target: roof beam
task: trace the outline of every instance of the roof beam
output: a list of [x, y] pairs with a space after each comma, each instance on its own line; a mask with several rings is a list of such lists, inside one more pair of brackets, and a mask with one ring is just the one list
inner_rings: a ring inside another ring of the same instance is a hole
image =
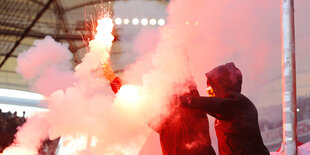
[[[65, 14], [65, 12], [62, 6], [58, 0], [55, 0], [55, 5], [57, 9], [57, 15], [60, 19], [61, 24], [64, 31], [67, 36], [69, 34], [69, 30], [67, 26], [68, 24]], [[77, 52], [77, 48], [75, 42], [70, 38], [68, 38], [67, 41], [69, 44], [69, 48], [71, 52], [72, 52], [74, 56], [74, 60], [77, 65], [81, 61], [79, 57], [76, 53]]]
[[[120, 1], [118, 0], [103, 0], [99, 1], [97, 0], [93, 0], [95, 1], [91, 1], [76, 5], [65, 9], [64, 11], [66, 12], [81, 8], [82, 7], [90, 5], [92, 5], [100, 3], [115, 1]], [[166, 2], [170, 0], [148, 0], [151, 1], [153, 1]]]
[[103, 1], [93, 0], [95, 1], [91, 1], [76, 5], [68, 8], [64, 10], [66, 12], [81, 8], [82, 7], [90, 5], [92, 5], [104, 2], [114, 1], [116, 0], [101, 0]]
[[[81, 40], [81, 41], [83, 40], [81, 36], [82, 35], [65, 34], [67, 35], [56, 35], [55, 37], [55, 34], [51, 34], [36, 32], [35, 32], [32, 31], [28, 33], [26, 37], [39, 38], [39, 39], [44, 38], [44, 37], [50, 35], [48, 36], [52, 36], [55, 40], [65, 40], [69, 39], [74, 40], [79, 40], [77, 41]], [[23, 33], [19, 31], [14, 31], [4, 30], [6, 31], [0, 30], [0, 37], [1, 35], [14, 36], [19, 36]]]
[[2, 61], [0, 65], [0, 70], [2, 67], [10, 56], [18, 46], [21, 42], [27, 35], [31, 30], [32, 28], [39, 19], [49, 7], [50, 5], [54, 0], [49, 0], [45, 5], [40, 11], [32, 22], [24, 31], [20, 37], [15, 43], [11, 50], [6, 54], [4, 59]]

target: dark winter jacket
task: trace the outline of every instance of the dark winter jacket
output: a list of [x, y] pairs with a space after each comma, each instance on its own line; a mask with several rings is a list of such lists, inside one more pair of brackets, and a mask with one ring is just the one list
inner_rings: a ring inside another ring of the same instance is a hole
[[[181, 106], [177, 96], [172, 98], [169, 106], [172, 106], [173, 111], [170, 111], [170, 114], [164, 119], [159, 127], [152, 127], [155, 131], [159, 133], [160, 137], [161, 146], [163, 155], [215, 155], [215, 152], [211, 145], [211, 142], [209, 132], [209, 124], [208, 119], [206, 114], [200, 110], [190, 109]], [[120, 88], [121, 82], [119, 78], [112, 81], [110, 86], [115, 89], [112, 90], [116, 93], [115, 88]], [[185, 95], [199, 96], [197, 89], [196, 88]]]
[[[155, 130], [160, 134], [160, 138], [163, 155], [215, 155], [215, 152], [211, 145], [211, 141], [209, 131], [209, 124], [207, 116], [205, 113], [199, 110], [185, 108], [181, 106], [179, 101], [176, 96], [170, 103], [174, 110], [175, 111], [171, 111], [170, 115], [164, 121], [160, 128]], [[188, 94], [183, 95], [200, 96], [196, 88], [195, 88]]]
[[215, 93], [216, 97], [190, 97], [190, 104], [188, 106], [193, 109], [199, 109], [211, 115], [216, 118], [215, 124], [215, 128], [218, 140], [219, 154], [222, 155], [267, 155], [269, 152], [263, 143], [258, 123], [258, 113], [253, 103], [246, 97], [240, 93], [241, 91], [242, 76], [240, 70], [235, 67], [233, 63], [229, 63], [218, 67], [207, 73], [206, 75]]

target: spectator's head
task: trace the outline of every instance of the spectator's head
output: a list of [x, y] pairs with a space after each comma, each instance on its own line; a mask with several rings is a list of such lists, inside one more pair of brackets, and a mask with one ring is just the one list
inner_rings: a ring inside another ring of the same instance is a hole
[[215, 94], [215, 96], [220, 97], [226, 93], [231, 92], [236, 92], [240, 93], [241, 92], [242, 76], [241, 71], [235, 66], [233, 62], [231, 62], [217, 67], [210, 71], [211, 72], [206, 73], [207, 81], [207, 85], [211, 86]]

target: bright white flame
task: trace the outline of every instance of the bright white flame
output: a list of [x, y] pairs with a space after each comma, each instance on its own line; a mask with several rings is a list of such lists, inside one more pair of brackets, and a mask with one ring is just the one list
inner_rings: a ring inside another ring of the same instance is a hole
[[116, 22], [114, 23], [118, 25], [122, 24], [122, 19], [120, 18], [115, 18], [114, 22]]
[[76, 137], [70, 136], [65, 136], [61, 138], [59, 152], [58, 150], [58, 154], [65, 155], [75, 155], [84, 150], [87, 148], [87, 137], [83, 135], [79, 135], [81, 136], [74, 136]]
[[98, 138], [94, 136], [88, 137], [84, 135], [80, 135], [78, 136], [63, 136], [60, 141], [58, 154], [63, 155], [75, 155], [84, 150], [89, 149], [88, 147], [95, 147], [98, 141]]
[[106, 18], [103, 18], [97, 21], [98, 23], [97, 27], [96, 28], [97, 32], [95, 36], [95, 40], [103, 41], [108, 42], [112, 42], [114, 39], [113, 35], [111, 35], [111, 33], [113, 30], [114, 25], [112, 19], [110, 18], [104, 17]]
[[133, 18], [132, 21], [133, 26], [134, 25], [138, 25], [139, 23], [139, 19], [137, 18]]
[[[100, 63], [103, 64], [107, 62], [110, 56], [110, 52], [112, 45], [113, 39], [114, 41], [114, 37], [112, 34], [113, 29], [114, 25], [112, 19], [107, 17], [100, 19], [97, 22], [98, 24], [96, 28], [97, 32], [94, 39], [89, 42], [90, 49], [93, 54], [97, 55], [98, 58], [100, 58]], [[79, 68], [76, 68], [76, 70], [79, 70]], [[90, 68], [93, 68], [91, 65]], [[94, 66], [94, 68], [96, 67], [98, 66]]]
[[6, 89], [0, 88], [0, 96], [5, 97], [18, 98], [22, 99], [39, 100], [44, 100], [45, 98], [45, 97], [39, 94], [31, 92], [22, 91], [18, 90]]
[[158, 25], [162, 26], [165, 25], [165, 20], [163, 19], [159, 19], [158, 21]]
[[156, 19], [152, 18], [151, 20], [150, 18], [150, 25], [155, 25], [157, 23]]
[[145, 26], [146, 25], [148, 24], [148, 20], [146, 18], [142, 18], [141, 20], [141, 24]]
[[123, 85], [118, 92], [116, 98], [117, 96], [116, 101], [118, 105], [119, 103], [122, 107], [126, 108], [135, 109], [138, 107], [138, 103], [139, 104], [141, 99], [140, 92], [139, 88], [135, 86], [131, 85]]
[[130, 23], [128, 22], [130, 22], [128, 18], [125, 18], [123, 21], [123, 23], [126, 25]]

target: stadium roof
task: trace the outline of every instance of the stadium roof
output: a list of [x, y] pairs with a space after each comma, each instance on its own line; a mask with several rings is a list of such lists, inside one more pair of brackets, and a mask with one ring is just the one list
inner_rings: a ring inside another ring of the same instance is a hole
[[[69, 44], [69, 49], [74, 55], [73, 65], [79, 63], [85, 51], [85, 45], [80, 34], [86, 36], [91, 33], [86, 29], [86, 22], [90, 15], [94, 15], [103, 7], [109, 6], [113, 8], [118, 3], [125, 3], [118, 8], [123, 9], [125, 8], [121, 6], [136, 7], [140, 6], [130, 5], [130, 1], [131, 0], [109, 0], [111, 1], [103, 0], [33, 0], [1, 0], [0, 9], [0, 83], [0, 87], [5, 88], [10, 88], [24, 90], [28, 90], [28, 84], [15, 72], [17, 55], [33, 45], [34, 40], [43, 38], [48, 35], [52, 36], [57, 41]], [[141, 2], [156, 3], [165, 6], [168, 2], [165, 0], [140, 0]], [[159, 11], [160, 17], [166, 9], [161, 9], [159, 10], [153, 9], [153, 14]], [[138, 2], [137, 0], [131, 2]]]

